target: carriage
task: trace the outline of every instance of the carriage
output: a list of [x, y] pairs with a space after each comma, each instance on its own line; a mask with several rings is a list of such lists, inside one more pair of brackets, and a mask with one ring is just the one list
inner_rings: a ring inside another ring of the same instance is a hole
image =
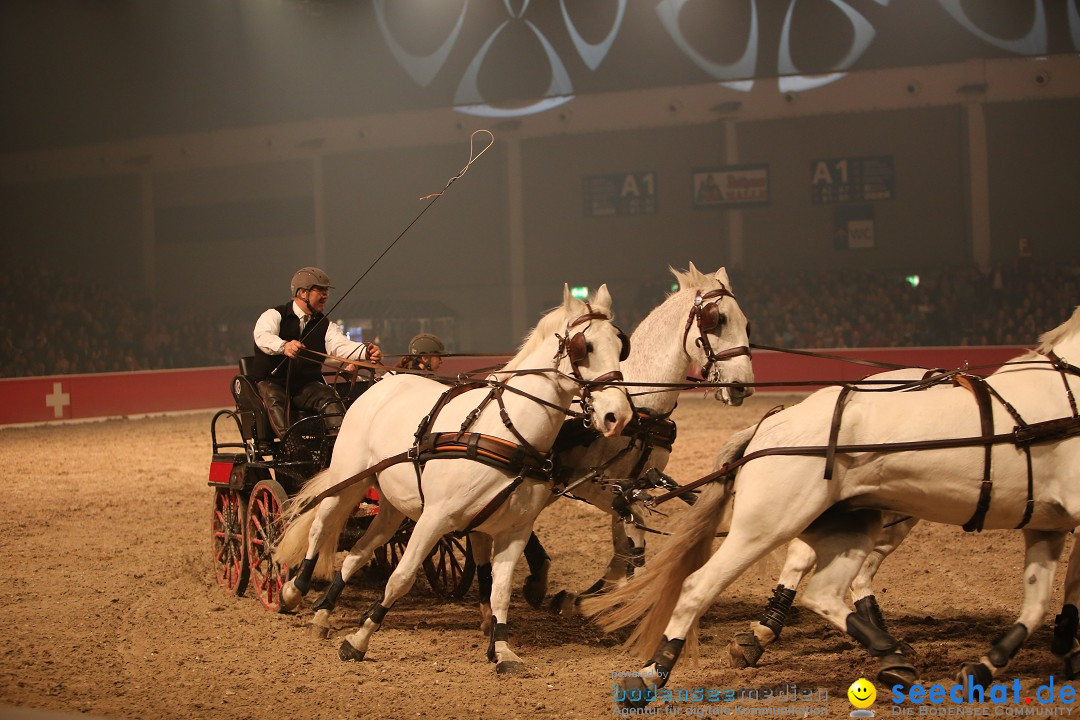
[[[258, 600], [270, 611], [279, 611], [279, 589], [289, 578], [290, 568], [275, 561], [271, 553], [281, 531], [279, 520], [284, 506], [309, 477], [328, 467], [337, 435], [324, 429], [323, 415], [294, 412], [288, 429], [280, 439], [272, 430], [265, 407], [248, 370], [251, 357], [239, 361], [239, 371], [230, 384], [236, 408], [218, 411], [211, 420], [212, 457], [207, 484], [214, 489], [211, 529], [212, 561], [218, 585], [231, 594], [242, 597], [250, 583]], [[458, 599], [470, 588], [476, 570], [466, 540], [448, 536], [441, 539], [422, 564], [430, 589], [440, 597]], [[339, 542], [339, 549], [348, 549], [366, 529], [378, 511], [378, 493], [373, 488], [355, 508]], [[408, 523], [376, 553], [370, 567], [384, 578], [394, 569], [412, 531]], [[346, 408], [370, 385], [371, 381], [347, 381], [338, 374], [327, 378]], [[239, 439], [225, 439], [234, 427]]]
[[[711, 381], [726, 384], [714, 394], [728, 404], [740, 404], [752, 382], [746, 320], [729, 288], [725, 269], [703, 275], [692, 264], [687, 272], [674, 271], [680, 287], [642, 322], [635, 334], [636, 355], [627, 337], [612, 323], [610, 295], [602, 285], [590, 303], [573, 298], [564, 285], [563, 304], [543, 317], [515, 358], [482, 381], [460, 382], [448, 390], [404, 374], [379, 383], [353, 406], [342, 427], [345, 438], [329, 463], [335, 437], [320, 435], [321, 424], [300, 417], [279, 442], [267, 432], [269, 423], [251, 379], [243, 372], [233, 383], [236, 411], [221, 411], [213, 420], [214, 459], [210, 484], [215, 487], [214, 560], [219, 583], [239, 594], [252, 576], [262, 604], [284, 612], [300, 607], [318, 563], [321, 577], [334, 576], [309, 625], [314, 636], [327, 637], [330, 613], [350, 576], [371, 562], [392, 573], [384, 592], [402, 593], [421, 568], [439, 595], [462, 596], [473, 580], [470, 546], [445, 534], [477, 531], [484, 557], [476, 560], [483, 628], [490, 632], [488, 656], [499, 672], [515, 672], [522, 664], [508, 644], [506, 618], [511, 567], [528, 543], [532, 520], [548, 502], [569, 491], [611, 514], [614, 552], [605, 577], [583, 593], [588, 594], [628, 574], [644, 549], [638, 500], [639, 480], [664, 466], [675, 434], [669, 416], [691, 362]], [[372, 605], [360, 631], [348, 637], [338, 652], [343, 660], [362, 659], [370, 635], [392, 603]], [[592, 428], [585, 443], [573, 442], [555, 457], [552, 431], [568, 416]], [[531, 557], [525, 597], [536, 607], [545, 596], [547, 557], [540, 548], [538, 568]], [[622, 383], [621, 360], [643, 384], [637, 423], [626, 433], [635, 414]], [[335, 574], [332, 559], [350, 525], [360, 527], [351, 537], [361, 536]], [[217, 421], [231, 415], [243, 442], [229, 444], [217, 441]], [[328, 505], [315, 542], [309, 536], [315, 514], [330, 495], [345, 499]], [[386, 501], [377, 513], [369, 493], [376, 473]], [[410, 541], [424, 549], [399, 552]], [[268, 486], [279, 491], [263, 501]], [[581, 410], [569, 409], [577, 395]], [[376, 439], [386, 447], [372, 452]], [[452, 489], [464, 479], [470, 487]], [[557, 463], [560, 490], [554, 487]], [[437, 417], [443, 427], [430, 430]]]

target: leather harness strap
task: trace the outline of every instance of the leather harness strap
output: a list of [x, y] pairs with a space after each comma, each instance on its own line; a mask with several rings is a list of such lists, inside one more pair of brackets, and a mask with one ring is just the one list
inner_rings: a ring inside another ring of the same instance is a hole
[[520, 446], [500, 438], [480, 433], [451, 431], [434, 433], [427, 435], [418, 448], [414, 460], [419, 464], [438, 459], [467, 459], [526, 477], [545, 480], [550, 477], [550, 456], [545, 454], [533, 455]]
[[[552, 452], [539, 452], [514, 426], [503, 401], [503, 394], [506, 389], [529, 398], [535, 402], [571, 415], [566, 409], [502, 383], [483, 381], [473, 381], [452, 386], [441, 395], [429, 413], [422, 418], [414, 434], [413, 446], [335, 484], [305, 502], [299, 512], [306, 512], [325, 499], [398, 463], [412, 462], [416, 472], [418, 494], [423, 508], [422, 468], [429, 460], [462, 458], [472, 460], [516, 475], [509, 484], [498, 492], [459, 535], [472, 531], [498, 509], [527, 476], [551, 482], [553, 471]], [[595, 320], [610, 320], [608, 315], [594, 311], [587, 305], [589, 312], [582, 314], [567, 325], [566, 337], [560, 337], [560, 347], [554, 359], [556, 366], [564, 354], [570, 362], [572, 374], [583, 389], [583, 404], [587, 404], [591, 389], [623, 380], [621, 371], [611, 371], [590, 381], [583, 379], [578, 366], [589, 352], [583, 329], [571, 337], [570, 330], [579, 325]], [[490, 391], [476, 408], [466, 416], [459, 431], [431, 433], [430, 429], [438, 416], [451, 400], [466, 392], [490, 386]], [[516, 444], [497, 437], [467, 431], [493, 398], [498, 403], [503, 424], [521, 444]], [[624, 353], [628, 348], [628, 341], [620, 331]]]
[[485, 506], [463, 530], [451, 532], [451, 534], [457, 537], [463, 537], [472, 531], [481, 524], [502, 505], [524, 480], [524, 476], [519, 474], [490, 501]]
[[[1033, 465], [1030, 444], [1018, 443], [1018, 447], [1022, 448], [1025, 454], [1027, 473], [1027, 496], [1024, 513], [1019, 524], [1013, 529], [1022, 529], [1030, 520], [1034, 509], [1033, 488], [1034, 484], [1033, 475]], [[1015, 428], [1017, 432], [1030, 428], [1012, 404], [1005, 400], [1003, 396], [992, 386], [987, 383], [987, 388], [992, 395], [1009, 413], [1016, 423]]]
[[843, 387], [839, 394], [834, 408], [825, 460], [824, 480], [831, 480], [835, 463], [836, 449], [841, 422], [842, 414], [853, 387], [849, 385]]
[[347, 488], [365, 479], [376, 475], [387, 468], [402, 462], [412, 460], [412, 449], [388, 457], [376, 464], [337, 483], [315, 496], [307, 500], [299, 510], [297, 514], [305, 513], [315, 507], [326, 498], [338, 494]]
[[[671, 411], [658, 416], [645, 409], [637, 409], [633, 418], [623, 429], [622, 436], [630, 438], [630, 442], [600, 465], [591, 468], [589, 472], [569, 486], [556, 494], [563, 494], [585, 482], [603, 479], [603, 472], [621, 460], [640, 443], [641, 451], [628, 477], [639, 478], [654, 448], [660, 448], [670, 452], [677, 435], [677, 424], [670, 419]], [[588, 447], [601, 435], [597, 430], [586, 427], [580, 419], [564, 422], [553, 448], [553, 455], [557, 460], [561, 455], [579, 447]], [[561, 463], [556, 462], [556, 478], [559, 483], [567, 483], [570, 474], [561, 468]]]
[[1069, 363], [1058, 355], [1051, 349], [1047, 355], [1053, 365], [1058, 371], [1064, 383], [1067, 396], [1074, 419], [1080, 416], [1076, 400], [1065, 373], [1080, 376], [1080, 368]]
[[[1074, 412], [1073, 416], [1027, 424], [1020, 421], [1011, 433], [993, 433], [991, 429], [976, 437], [943, 438], [901, 442], [823, 445], [813, 446], [788, 446], [764, 448], [739, 457], [711, 473], [654, 498], [649, 506], [655, 506], [685, 494], [714, 481], [733, 477], [737, 469], [752, 460], [770, 456], [788, 456], [825, 457], [831, 449], [836, 453], [877, 452], [883, 453], [985, 446], [1000, 444], [1011, 444], [1025, 449], [1034, 444], [1060, 441], [1080, 435], [1080, 412]], [[1046, 355], [1063, 376], [1067, 373], [1080, 377], [1080, 368], [1065, 362], [1051, 352]], [[1029, 501], [1020, 528], [1030, 519], [1033, 487], [1032, 476], [1029, 468]], [[1071, 407], [1075, 405], [1071, 390], [1065, 377]], [[781, 407], [772, 409], [769, 414], [779, 411]]]
[[718, 303], [725, 297], [731, 297], [734, 301], [735, 297], [725, 286], [703, 293], [697, 293], [685, 325], [683, 340], [684, 347], [691, 328], [696, 321], [699, 333], [696, 343], [703, 351], [706, 357], [706, 362], [702, 370], [702, 376], [707, 379], [711, 367], [718, 362], [742, 355], [751, 356], [752, 352], [750, 346], [736, 346], [717, 354], [713, 352], [709, 338], [709, 331], [717, 327], [719, 316]]
[[[972, 392], [976, 400], [979, 411], [982, 437], [986, 438], [993, 435], [993, 414], [990, 394], [987, 383], [981, 378], [973, 375], [961, 374], [954, 377], [956, 384]], [[990, 507], [992, 484], [992, 445], [987, 442], [984, 446], [984, 471], [976, 507], [973, 516], [961, 527], [965, 532], [982, 531], [986, 514]]]
[[631, 422], [624, 431], [623, 435], [628, 435], [642, 443], [642, 451], [630, 474], [633, 479], [639, 477], [649, 459], [654, 448], [659, 447], [671, 453], [677, 433], [677, 426], [670, 418], [671, 412], [661, 415], [653, 415], [643, 410], [639, 410]]

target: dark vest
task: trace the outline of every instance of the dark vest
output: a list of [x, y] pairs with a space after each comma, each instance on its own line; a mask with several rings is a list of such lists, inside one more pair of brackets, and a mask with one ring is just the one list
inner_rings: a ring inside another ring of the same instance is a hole
[[[291, 389], [294, 393], [309, 382], [323, 382], [322, 364], [306, 359], [291, 360], [282, 355], [270, 355], [264, 352], [255, 344], [254, 349], [253, 375], [256, 380], [270, 380], [284, 387], [287, 379]], [[322, 353], [326, 353], [325, 340], [328, 320], [320, 313], [316, 313], [308, 322], [303, 343], [306, 348]], [[292, 302], [273, 308], [278, 311], [282, 318], [278, 336], [287, 342], [301, 339], [300, 326], [300, 318], [293, 313]], [[273, 372], [281, 364], [280, 370]], [[302, 357], [312, 358], [308, 355]]]

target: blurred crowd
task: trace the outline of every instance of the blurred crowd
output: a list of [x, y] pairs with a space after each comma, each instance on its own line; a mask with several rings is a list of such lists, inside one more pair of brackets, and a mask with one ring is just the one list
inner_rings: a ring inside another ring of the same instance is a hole
[[0, 312], [5, 320], [0, 325], [0, 377], [145, 370], [235, 364], [240, 351], [251, 345], [251, 319], [231, 322], [217, 314], [213, 316], [180, 307], [170, 307], [148, 302], [129, 287], [80, 279], [43, 269], [22, 274], [26, 281], [17, 292], [0, 298]]
[[[755, 342], [785, 347], [820, 348], [959, 345], [1034, 345], [1039, 335], [1065, 321], [1080, 300], [1080, 277], [1058, 266], [1007, 270], [999, 267], [985, 276], [975, 269], [931, 271], [914, 276], [864, 272], [838, 272], [815, 276], [755, 278], [748, 283]], [[919, 277], [915, 286], [908, 278]]]
[[[730, 272], [738, 302], [751, 321], [753, 343], [790, 348], [835, 348], [958, 345], [1017, 345], [1034, 347], [1039, 335], [1066, 320], [1080, 302], [1080, 264], [1019, 264], [983, 273], [974, 268], [944, 268], [908, 275], [900, 271], [864, 270], [833, 270], [821, 272], [786, 272], [736, 271]], [[668, 289], [669, 281], [644, 286], [631, 312], [630, 328], [660, 301]], [[627, 314], [619, 307], [620, 322]]]
[[[985, 274], [974, 268], [943, 268], [912, 275], [878, 270], [835, 270], [823, 272], [732, 271], [732, 280], [739, 302], [751, 321], [754, 343], [791, 348], [837, 348], [948, 345], [1035, 345], [1039, 335], [1066, 320], [1080, 301], [1080, 264], [1059, 264], [1000, 266]], [[184, 307], [171, 307], [142, 300], [128, 288], [76, 279], [44, 269], [31, 272], [24, 287], [0, 300], [0, 377], [163, 369], [235, 364], [240, 355], [249, 353], [253, 320], [250, 310], [211, 314]], [[628, 303], [617, 302], [619, 321], [629, 330], [670, 291], [670, 280], [642, 280], [637, 296]]]

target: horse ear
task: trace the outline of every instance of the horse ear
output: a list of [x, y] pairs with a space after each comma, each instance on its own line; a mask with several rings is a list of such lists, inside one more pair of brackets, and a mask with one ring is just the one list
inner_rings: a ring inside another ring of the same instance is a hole
[[675, 278], [679, 286], [679, 290], [684, 290], [688, 285], [685, 277], [685, 273], [681, 272], [673, 267], [669, 266], [669, 270]]
[[611, 296], [606, 284], [602, 284], [597, 290], [593, 299], [593, 305], [603, 309], [610, 313], [612, 302]]
[[714, 278], [720, 282], [726, 287], [730, 289], [731, 285], [727, 272], [725, 267], [719, 268], [714, 275]]
[[562, 306], [568, 310], [572, 308], [572, 300], [573, 300], [568, 284], [564, 283], [563, 301]]
[[692, 261], [688, 265], [688, 272], [691, 278], [695, 280], [701, 276], [701, 274]]

